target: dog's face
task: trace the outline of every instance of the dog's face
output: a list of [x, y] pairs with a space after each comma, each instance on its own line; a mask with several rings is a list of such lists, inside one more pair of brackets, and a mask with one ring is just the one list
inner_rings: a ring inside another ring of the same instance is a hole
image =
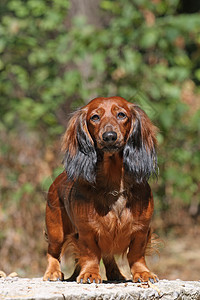
[[123, 148], [127, 140], [129, 133], [131, 129], [131, 125], [133, 120], [133, 116], [129, 108], [129, 103], [121, 100], [122, 99], [118, 97], [106, 99], [104, 98], [99, 98], [92, 101], [89, 105], [86, 118], [88, 130], [97, 148], [105, 152], [110, 153], [117, 152]]
[[136, 105], [131, 103], [120, 97], [114, 97], [106, 98], [100, 97], [91, 101], [84, 107], [74, 113], [70, 120], [65, 134], [63, 140], [63, 149], [65, 153], [64, 165], [70, 179], [76, 179], [80, 177], [89, 182], [94, 182], [96, 177], [96, 170], [98, 162], [98, 151], [112, 155], [121, 151], [124, 169], [126, 173], [133, 177], [136, 181], [140, 182], [149, 178], [152, 173], [156, 173], [157, 166], [155, 149], [156, 143], [156, 128], [151, 122], [143, 110]]

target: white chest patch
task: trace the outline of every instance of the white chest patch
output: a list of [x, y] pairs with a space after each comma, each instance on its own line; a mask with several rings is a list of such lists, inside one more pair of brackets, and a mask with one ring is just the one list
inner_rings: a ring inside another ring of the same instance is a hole
[[122, 194], [112, 206], [112, 210], [116, 215], [119, 219], [121, 216], [123, 211], [126, 206], [126, 199]]

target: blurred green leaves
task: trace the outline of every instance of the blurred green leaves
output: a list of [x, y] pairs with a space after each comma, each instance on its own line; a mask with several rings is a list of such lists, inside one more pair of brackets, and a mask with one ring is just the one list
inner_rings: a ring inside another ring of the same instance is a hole
[[4, 131], [16, 132], [18, 128], [24, 127], [36, 131], [42, 140], [53, 142], [64, 130], [63, 125], [70, 107], [75, 108], [87, 102], [92, 97], [118, 95], [137, 103], [144, 109], [160, 130], [158, 137], [159, 145], [160, 177], [159, 181], [162, 188], [158, 192], [158, 198], [163, 198], [163, 192], [170, 185], [168, 197], [183, 199], [188, 203], [197, 197], [198, 173], [200, 161], [198, 143], [200, 132], [199, 112], [200, 93], [199, 89], [200, 77], [200, 14], [178, 14], [179, 1], [165, 0], [158, 1], [118, 0], [114, 1], [104, 0], [100, 1], [100, 12], [103, 17], [101, 26], [97, 27], [87, 23], [87, 19], [83, 16], [75, 16], [72, 20], [68, 13], [70, 6], [70, 1], [54, 0], [4, 0], [2, 4], [2, 10], [0, 30], [0, 90], [1, 96], [0, 129]]

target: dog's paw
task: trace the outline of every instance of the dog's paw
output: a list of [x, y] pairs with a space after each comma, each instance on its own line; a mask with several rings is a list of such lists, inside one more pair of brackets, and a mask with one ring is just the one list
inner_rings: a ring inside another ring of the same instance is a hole
[[145, 271], [143, 272], [136, 272], [133, 276], [133, 281], [136, 282], [146, 282], [150, 281], [151, 283], [155, 283], [159, 281], [158, 277], [154, 274], [155, 273]]
[[77, 283], [101, 283], [102, 281], [100, 274], [98, 272], [97, 274], [93, 273], [86, 272], [84, 273], [80, 273], [80, 274], [77, 278]]
[[59, 270], [47, 270], [43, 278], [44, 281], [63, 281], [64, 279], [64, 274]]

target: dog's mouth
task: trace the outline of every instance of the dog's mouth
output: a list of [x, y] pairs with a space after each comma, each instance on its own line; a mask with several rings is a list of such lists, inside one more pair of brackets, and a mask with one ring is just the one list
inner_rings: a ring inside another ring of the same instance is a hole
[[112, 153], [119, 152], [121, 148], [120, 147], [110, 146], [105, 146], [107, 147], [103, 147], [102, 150], [104, 152], [108, 153]]
[[122, 145], [119, 143], [111, 144], [107, 144], [101, 143], [100, 147], [98, 148], [104, 152], [109, 153], [114, 153], [118, 152], [122, 149]]

